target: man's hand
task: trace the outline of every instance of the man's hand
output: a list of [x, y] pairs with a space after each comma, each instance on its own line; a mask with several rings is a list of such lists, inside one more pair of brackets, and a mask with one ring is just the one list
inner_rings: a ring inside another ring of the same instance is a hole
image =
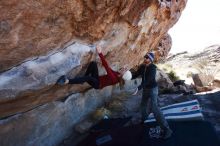
[[96, 49], [97, 53], [101, 53], [102, 51], [102, 49], [99, 44], [98, 46], [97, 44]]
[[122, 77], [123, 75], [128, 69], [124, 67], [123, 67], [119, 69], [119, 73], [120, 73]]

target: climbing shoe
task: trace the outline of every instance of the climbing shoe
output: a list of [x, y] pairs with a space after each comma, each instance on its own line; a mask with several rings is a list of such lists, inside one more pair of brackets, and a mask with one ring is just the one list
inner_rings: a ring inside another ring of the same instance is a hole
[[68, 83], [68, 81], [69, 81], [65, 75], [63, 75], [57, 80], [57, 84], [60, 85], [64, 85]]

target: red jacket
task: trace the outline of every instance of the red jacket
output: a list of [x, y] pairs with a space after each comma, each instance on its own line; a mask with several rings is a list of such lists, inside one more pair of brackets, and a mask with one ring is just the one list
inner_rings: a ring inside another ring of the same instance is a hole
[[118, 75], [120, 75], [120, 73], [112, 70], [108, 65], [108, 64], [105, 59], [102, 53], [99, 53], [99, 56], [101, 60], [102, 64], [104, 67], [107, 73], [107, 75], [105, 75], [99, 76], [99, 89], [101, 89], [107, 86], [117, 84], [119, 81]]

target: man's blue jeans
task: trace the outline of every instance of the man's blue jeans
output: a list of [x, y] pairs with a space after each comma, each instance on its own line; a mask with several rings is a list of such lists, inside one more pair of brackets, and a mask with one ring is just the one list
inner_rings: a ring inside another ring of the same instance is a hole
[[153, 112], [155, 118], [160, 127], [164, 130], [170, 129], [169, 128], [169, 126], [163, 114], [158, 106], [158, 87], [154, 87], [156, 88], [148, 89], [144, 88], [143, 91], [142, 97], [141, 106], [142, 122], [143, 121], [147, 120], [148, 117], [151, 112]]

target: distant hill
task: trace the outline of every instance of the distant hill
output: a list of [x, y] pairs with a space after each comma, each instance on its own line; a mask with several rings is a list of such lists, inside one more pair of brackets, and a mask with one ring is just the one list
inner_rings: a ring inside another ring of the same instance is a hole
[[191, 82], [189, 78], [187, 78], [188, 75], [192, 73], [201, 73], [201, 72], [214, 75], [214, 76], [216, 79], [220, 79], [220, 45], [213, 45], [195, 53], [186, 52], [176, 53], [178, 54], [169, 55], [165, 60], [165, 64], [170, 67], [171, 67], [171, 69], [175, 71], [178, 76], [182, 79], [184, 79], [190, 83]]

